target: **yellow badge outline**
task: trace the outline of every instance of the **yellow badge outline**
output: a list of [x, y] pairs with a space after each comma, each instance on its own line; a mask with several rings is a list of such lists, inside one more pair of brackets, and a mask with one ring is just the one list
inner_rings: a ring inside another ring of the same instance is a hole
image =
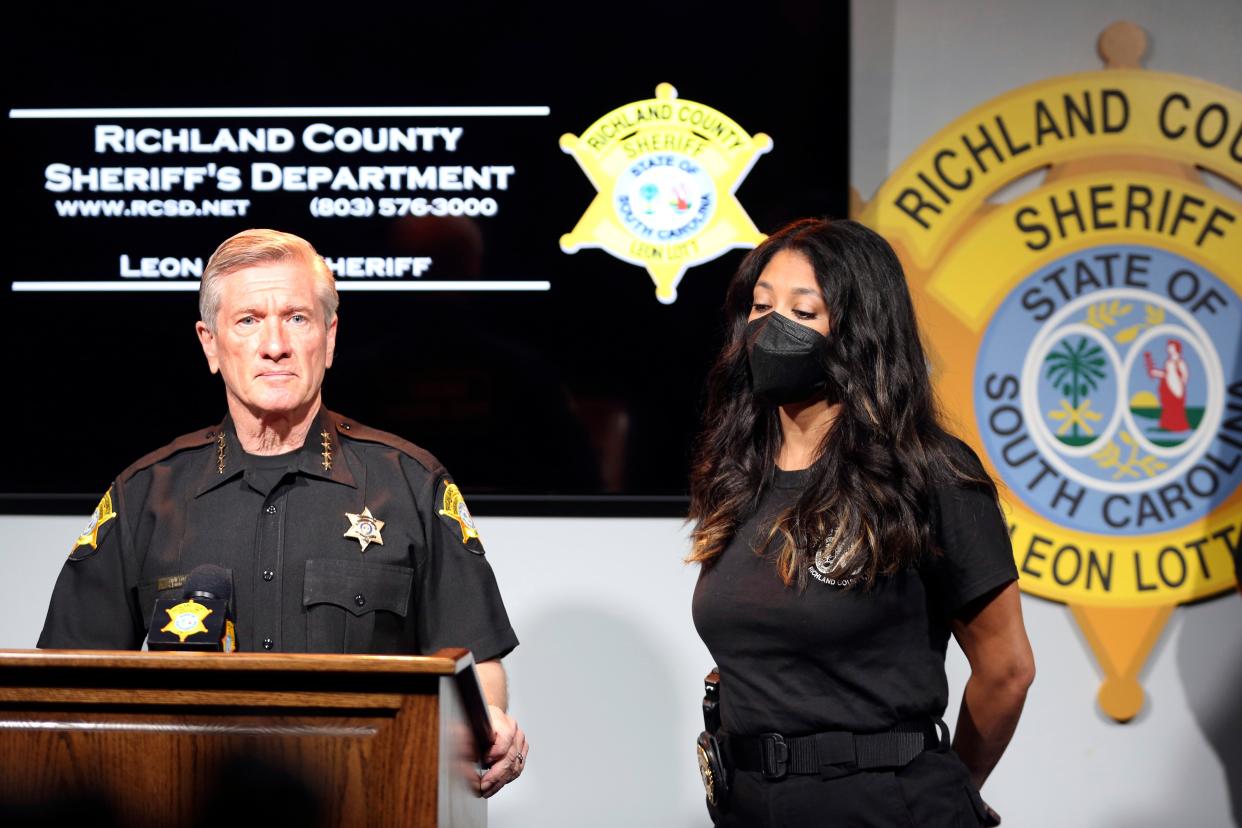
[[[1237, 534], [1242, 527], [1242, 487], [1187, 527], [1124, 536], [1123, 542], [1112, 536], [1059, 526], [1022, 501], [1022, 492], [1002, 487], [1002, 498], [1023, 592], [1070, 606], [1148, 608], [1188, 603], [1225, 594], [1235, 587], [1232, 562], [1226, 544], [1219, 541], [1219, 532]], [[1076, 239], [1052, 244], [1037, 253], [1026, 248], [1011, 219], [1019, 210], [1069, 192], [1084, 193], [1104, 185], [1173, 188], [1201, 200], [1206, 210], [1229, 199], [1203, 185], [1139, 170], [1085, 172], [1061, 177], [989, 212], [969, 228], [945, 254], [923, 283], [924, 309], [942, 319], [936, 339], [938, 356], [946, 364], [973, 365], [980, 340], [1000, 304], [1027, 278], [1055, 260], [1091, 249], [1113, 245], [1143, 245], [1175, 253], [1222, 277], [1242, 297], [1242, 270], [1228, 262], [1242, 262], [1242, 231], [1222, 240], [1217, 248], [1199, 250], [1175, 236], [1140, 229], [1089, 232]], [[1110, 590], [1100, 591], [1089, 576], [1059, 585], [1051, 560], [1040, 563], [1040, 576], [1033, 576], [1035, 555], [1055, 550], [1068, 543], [1081, 550], [1084, 573], [1098, 550], [1125, 550], [1109, 558]], [[937, 393], [973, 438], [977, 433], [978, 421], [972, 371], [939, 372]], [[1153, 579], [1164, 550], [1170, 547], [1206, 555], [1207, 577], [1186, 577], [1182, 584], [1173, 588]], [[979, 273], [982, 262], [991, 262], [989, 279], [985, 287], [968, 274]], [[973, 443], [996, 479], [999, 471], [979, 440]], [[952, 318], [958, 327], [950, 327], [947, 318]], [[1145, 580], [1151, 588], [1137, 586]]]
[[[595, 121], [580, 137], [568, 132], [560, 137], [560, 149], [575, 158], [597, 193], [571, 232], [561, 236], [560, 247], [568, 255], [584, 248], [599, 248], [624, 261], [645, 268], [656, 286], [656, 299], [665, 304], [676, 302], [677, 287], [688, 268], [713, 260], [733, 248], [753, 248], [766, 237], [755, 225], [734, 194], [759, 157], [772, 149], [772, 138], [760, 132], [752, 136], [725, 114], [701, 103], [678, 97], [677, 89], [667, 82], [657, 85], [654, 98], [632, 102], [616, 108]], [[674, 153], [704, 171], [714, 184], [714, 206], [710, 216], [699, 228], [670, 240], [641, 238], [619, 219], [612, 203], [619, 179], [639, 158]]]
[[[1242, 270], [1238, 266], [1242, 227], [1233, 226], [1206, 244], [1137, 227], [1094, 227], [1073, 237], [1052, 237], [1039, 252], [1028, 249], [1014, 227], [1015, 211], [1054, 193], [1137, 181], [1148, 186], [1175, 186], [1208, 204], [1225, 200], [1237, 216], [1239, 203], [1206, 186], [1201, 170], [1242, 184], [1226, 157], [1228, 140], [1203, 148], [1194, 141], [1194, 114], [1213, 104], [1228, 110], [1230, 124], [1242, 120], [1242, 92], [1197, 78], [1141, 69], [1147, 35], [1135, 24], [1118, 21], [1103, 31], [1098, 44], [1107, 69], [1050, 78], [1016, 88], [969, 110], [922, 143], [890, 175], [868, 203], [853, 193], [850, 213], [888, 238], [902, 260], [924, 331], [933, 332], [935, 387], [951, 421], [960, 424], [994, 477], [998, 471], [983, 446], [976, 413], [973, 381], [979, 344], [990, 319], [1019, 282], [1053, 259], [1107, 244], [1147, 245], [1178, 254], [1215, 274], [1242, 296]], [[1146, 701], [1139, 677], [1176, 606], [1230, 593], [1234, 582], [1232, 561], [1217, 549], [1211, 562], [1212, 577], [1188, 582], [1180, 588], [1110, 597], [1077, 593], [1034, 581], [1023, 569], [1023, 556], [1034, 537], [1058, 537], [1086, 548], [1105, 537], [1056, 525], [1016, 501], [1022, 492], [1002, 490], [1023, 592], [1066, 604], [1104, 675], [1097, 696], [1102, 711], [1122, 723], [1136, 716]], [[1029, 147], [1019, 154], [1007, 150], [1023, 147], [1051, 107], [1040, 112], [1036, 101], [1094, 103], [1099, 120], [1106, 90], [1114, 103], [1124, 98], [1130, 111], [1124, 128], [1083, 133]], [[1203, 535], [1242, 527], [1242, 486], [1187, 528], [1127, 537], [1148, 569], [1164, 548]], [[964, 135], [979, 143], [985, 127], [993, 144], [1009, 152], [1000, 164], [989, 154], [987, 169], [965, 178]], [[1043, 170], [1045, 179], [1008, 201], [993, 202], [998, 191]], [[1184, 129], [1161, 130], [1158, 118], [1171, 112], [1187, 123]], [[902, 198], [924, 219], [920, 222], [900, 207]], [[961, 188], [935, 176], [945, 170]], [[925, 200], [938, 208], [918, 211]]]
[[[437, 514], [448, 517], [457, 523], [462, 533], [462, 543], [465, 544], [471, 538], [481, 540], [479, 533], [459, 488], [455, 483], [446, 482], [442, 503], [442, 507]], [[463, 508], [465, 509], [465, 517], [460, 513]]]
[[[373, 543], [383, 546], [383, 541], [381, 532], [386, 522], [374, 517], [367, 506], [365, 506], [361, 513], [345, 513], [351, 524], [342, 537], [357, 540], [360, 544], [360, 552], [364, 552], [369, 544]], [[361, 533], [360, 528], [363, 523], [371, 525], [374, 529], [373, 533]]]
[[70, 553], [83, 546], [89, 545], [93, 550], [98, 548], [98, 538], [99, 532], [103, 525], [116, 517], [111, 494], [113, 487], [109, 487], [94, 511], [87, 525], [77, 538]]
[[[196, 602], [192, 598], [165, 610], [171, 620], [159, 631], [171, 633], [179, 637], [180, 643], [184, 643], [188, 637], [201, 633], [205, 634], [209, 632], [202, 621], [214, 611]], [[177, 620], [188, 616], [195, 618], [195, 626], [188, 631], [184, 631], [178, 627]]]

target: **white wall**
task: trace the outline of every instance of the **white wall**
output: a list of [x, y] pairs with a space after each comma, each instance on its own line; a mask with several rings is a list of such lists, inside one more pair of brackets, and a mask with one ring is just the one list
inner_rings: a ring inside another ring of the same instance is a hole
[[[1131, 724], [1117, 725], [1100, 713], [1094, 702], [1100, 672], [1065, 607], [1025, 597], [1024, 610], [1038, 665], [1038, 676], [1014, 741], [983, 793], [1004, 816], [1006, 825], [1111, 828], [1238, 825], [1242, 809], [1242, 598], [1229, 595], [1199, 605], [1179, 608], [1148, 661], [1142, 679], [1148, 693], [1148, 706]], [[958, 0], [853, 0], [851, 182], [865, 200], [927, 138], [966, 111], [1009, 90], [1048, 77], [1102, 68], [1095, 39], [1111, 23], [1125, 18], [1140, 24], [1149, 34], [1146, 68], [1202, 78], [1242, 90], [1242, 4], [1234, 0], [1163, 1], [1159, 0], [1047, 0], [1029, 3]], [[953, 653], [950, 675], [964, 676], [960, 654]]]
[[1015, 88], [1045, 78], [1103, 68], [1095, 47], [1099, 33], [1112, 22], [1126, 19], [1140, 24], [1150, 36], [1145, 68], [1196, 77], [1242, 90], [1242, 2], [1227, 0], [1048, 0], [1037, 2], [995, 0], [852, 0], [851, 133], [851, 184], [868, 200], [882, 181], [926, 139], [969, 109]]

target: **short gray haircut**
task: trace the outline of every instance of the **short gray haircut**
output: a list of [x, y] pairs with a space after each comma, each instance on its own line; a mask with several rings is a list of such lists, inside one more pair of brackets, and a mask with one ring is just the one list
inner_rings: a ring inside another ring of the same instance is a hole
[[316, 292], [325, 315], [324, 324], [329, 325], [335, 317], [339, 301], [334, 275], [326, 263], [309, 242], [293, 234], [267, 229], [250, 229], [241, 232], [224, 241], [211, 256], [202, 274], [199, 295], [200, 316], [207, 328], [214, 334], [221, 300], [219, 279], [237, 271], [251, 267], [287, 262], [298, 262], [307, 265], [315, 276], [317, 283]]

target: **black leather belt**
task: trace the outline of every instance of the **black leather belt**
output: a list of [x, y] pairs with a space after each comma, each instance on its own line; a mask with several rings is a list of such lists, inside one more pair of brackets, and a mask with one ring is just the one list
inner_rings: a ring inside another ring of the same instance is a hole
[[943, 721], [938, 718], [900, 725], [890, 732], [859, 734], [841, 731], [833, 731], [797, 737], [785, 737], [778, 733], [766, 733], [753, 736], [727, 736], [726, 752], [734, 768], [745, 771], [759, 771], [767, 779], [779, 779], [789, 774], [818, 774], [826, 778], [832, 778], [859, 770], [903, 767], [925, 750], [934, 750], [948, 745], [948, 730]]

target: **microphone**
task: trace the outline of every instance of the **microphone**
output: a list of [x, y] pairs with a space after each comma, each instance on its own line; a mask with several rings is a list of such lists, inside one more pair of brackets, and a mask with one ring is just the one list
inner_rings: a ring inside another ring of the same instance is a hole
[[230, 573], [220, 567], [208, 564], [195, 567], [187, 576], [180, 599], [156, 599], [147, 641], [148, 649], [154, 651], [170, 650], [208, 652], [236, 652], [236, 641], [231, 604], [232, 583]]

